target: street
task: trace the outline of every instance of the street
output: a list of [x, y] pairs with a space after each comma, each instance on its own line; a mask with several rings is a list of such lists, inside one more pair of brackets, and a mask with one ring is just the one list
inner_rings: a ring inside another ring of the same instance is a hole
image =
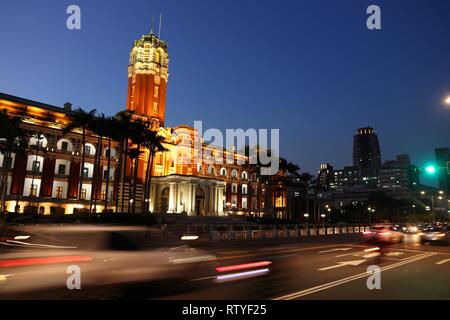
[[[174, 271], [173, 277], [151, 281], [124, 281], [102, 285], [90, 284], [83, 285], [81, 290], [68, 290], [63, 282], [59, 287], [18, 292], [10, 292], [4, 289], [0, 294], [1, 299], [153, 299], [176, 300], [232, 300], [249, 299], [282, 300], [308, 299], [321, 300], [352, 299], [450, 299], [450, 246], [424, 244], [420, 244], [417, 235], [405, 235], [404, 243], [388, 246], [382, 256], [376, 253], [376, 245], [369, 245], [364, 242], [361, 235], [331, 235], [320, 237], [311, 237], [295, 241], [248, 241], [242, 242], [206, 241], [192, 242], [180, 245], [201, 252], [197, 256], [176, 259], [177, 263], [190, 267]], [[381, 288], [369, 290], [367, 283], [369, 276], [366, 269], [374, 264], [381, 269]], [[0, 269], [0, 275], [5, 274], [7, 269], [3, 265]], [[3, 283], [5, 289], [9, 279], [3, 275]], [[11, 249], [2, 247], [3, 254]], [[0, 254], [0, 266], [4, 260]], [[204, 260], [200, 257], [211, 257]]]

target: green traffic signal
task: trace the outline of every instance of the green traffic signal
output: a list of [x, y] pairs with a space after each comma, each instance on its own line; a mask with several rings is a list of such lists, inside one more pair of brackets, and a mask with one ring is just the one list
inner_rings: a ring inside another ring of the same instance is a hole
[[425, 171], [429, 174], [435, 174], [436, 172], [436, 168], [434, 166], [430, 165], [431, 166], [427, 166], [425, 169]]

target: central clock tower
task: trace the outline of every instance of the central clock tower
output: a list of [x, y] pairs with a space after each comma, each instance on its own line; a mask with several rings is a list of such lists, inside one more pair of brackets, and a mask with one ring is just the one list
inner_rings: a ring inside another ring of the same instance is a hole
[[168, 56], [167, 44], [151, 32], [143, 36], [135, 41], [130, 53], [130, 59], [128, 69], [128, 92], [126, 106], [127, 110], [134, 111], [137, 115], [151, 121], [153, 130], [164, 126], [164, 119], [166, 99], [166, 90], [169, 73], [168, 72], [168, 65], [169, 61]]

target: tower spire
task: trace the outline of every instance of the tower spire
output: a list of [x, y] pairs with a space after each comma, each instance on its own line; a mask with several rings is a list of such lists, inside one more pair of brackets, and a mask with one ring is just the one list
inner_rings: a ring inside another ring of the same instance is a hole
[[161, 39], [161, 34], [162, 20], [162, 14], [160, 14], [159, 25], [159, 27], [158, 38]]
[[152, 17], [151, 20], [151, 27], [150, 34], [153, 34], [153, 29], [154, 21], [154, 17]]

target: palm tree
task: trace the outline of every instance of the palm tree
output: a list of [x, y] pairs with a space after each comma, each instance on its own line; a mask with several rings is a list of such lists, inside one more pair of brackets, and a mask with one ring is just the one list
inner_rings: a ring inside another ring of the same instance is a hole
[[135, 213], [136, 201], [136, 197], [135, 199], [137, 189], [138, 175], [138, 171], [139, 157], [141, 153], [141, 146], [145, 143], [146, 131], [148, 130], [150, 123], [148, 122], [144, 122], [140, 120], [135, 120], [132, 124], [130, 130], [130, 136], [132, 143], [137, 146], [130, 151], [129, 156], [133, 164], [133, 168], [131, 173], [132, 179], [131, 178], [132, 184], [132, 199], [129, 195], [129, 198], [133, 200], [132, 203], [132, 213]]
[[[34, 162], [37, 162], [40, 152], [42, 151], [46, 154], [46, 150], [42, 148], [42, 144], [41, 142], [45, 137], [42, 131], [38, 131], [34, 133], [33, 133], [31, 137], [35, 139], [36, 143], [32, 145], [30, 145], [30, 149], [36, 153], [34, 153], [35, 159], [34, 157]], [[32, 175], [31, 186], [33, 189], [35, 179], [36, 171], [36, 170], [33, 166], [32, 169]], [[32, 197], [38, 197], [38, 194], [39, 190], [36, 190], [36, 194], [32, 195], [30, 194], [29, 202], [29, 206], [30, 210], [31, 208], [32, 200], [31, 202]], [[37, 207], [38, 213], [39, 211], [39, 201]]]
[[154, 157], [157, 152], [165, 152], [169, 150], [163, 146], [164, 139], [165, 138], [157, 134], [157, 132], [148, 129], [145, 133], [145, 138], [144, 145], [148, 150], [147, 168], [146, 170], [144, 186], [144, 196], [142, 208], [143, 208], [143, 213], [147, 214], [149, 211], [150, 193], [151, 187], [152, 169], [153, 165]]
[[79, 185], [78, 196], [78, 200], [80, 200], [81, 196], [83, 183], [85, 162], [85, 152], [86, 134], [86, 130], [90, 128], [96, 113], [96, 109], [90, 110], [92, 111], [87, 112], [81, 108], [77, 108], [74, 112], [71, 118], [71, 123], [66, 126], [63, 130], [63, 134], [66, 134], [71, 131], [77, 128], [81, 128], [82, 132], [82, 159]]
[[1, 212], [6, 212], [6, 196], [7, 182], [8, 170], [10, 166], [12, 153], [21, 154], [25, 154], [25, 152], [28, 141], [26, 132], [21, 127], [21, 119], [18, 117], [11, 117], [8, 115], [6, 110], [0, 110], [0, 151], [3, 155], [2, 171], [0, 185], [1, 207]]
[[97, 198], [96, 200], [98, 184], [99, 182], [101, 185], [102, 176], [103, 172], [101, 164], [101, 158], [103, 146], [103, 138], [109, 134], [108, 128], [109, 124], [107, 117], [102, 113], [98, 117], [94, 118], [90, 125], [89, 129], [97, 135], [97, 150], [94, 163], [94, 170], [95, 174], [92, 181], [92, 187], [89, 214], [92, 210], [93, 205], [96, 212], [97, 202]]
[[303, 185], [304, 192], [306, 204], [306, 213], [310, 214], [309, 213], [309, 198], [308, 194], [311, 187], [310, 185], [312, 180], [314, 177], [314, 176], [308, 173], [301, 173], [299, 177], [300, 180]]
[[119, 187], [121, 182], [121, 200], [117, 195], [116, 200], [116, 212], [118, 211], [119, 205], [119, 199], [121, 203], [121, 210], [124, 211], [124, 201], [125, 181], [128, 150], [128, 144], [130, 136], [130, 128], [132, 125], [133, 120], [132, 117], [134, 112], [126, 110], [127, 111], [122, 111], [116, 114], [115, 117], [116, 124], [115, 129], [116, 138], [119, 143]]
[[131, 213], [135, 213], [136, 200], [136, 196], [138, 169], [139, 156], [142, 153], [140, 149], [140, 145], [138, 145], [138, 147], [130, 149], [129, 154], [132, 166], [131, 175], [132, 189], [130, 185], [128, 196], [130, 201], [128, 205], [128, 214], [130, 211], [130, 203], [131, 201]]
[[106, 213], [108, 209], [109, 187], [110, 174], [111, 166], [111, 155], [112, 143], [112, 139], [116, 137], [116, 132], [117, 122], [115, 118], [113, 117], [109, 117], [105, 119], [104, 120], [104, 129], [105, 129], [104, 133], [107, 138], [108, 136], [108, 149], [107, 158], [108, 156], [107, 165], [107, 173], [105, 191], [105, 200], [104, 205], [105, 211]]

